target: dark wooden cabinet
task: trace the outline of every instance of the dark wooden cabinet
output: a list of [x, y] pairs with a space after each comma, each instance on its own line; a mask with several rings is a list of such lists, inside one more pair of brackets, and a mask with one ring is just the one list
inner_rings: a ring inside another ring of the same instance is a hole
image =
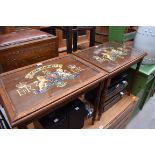
[[38, 30], [32, 29], [28, 29], [30, 30], [23, 30], [2, 35], [0, 35], [0, 60], [1, 72], [5, 72], [11, 70], [21, 67], [31, 64], [48, 59], [58, 56], [58, 42], [57, 37], [47, 33]]
[[109, 26], [96, 26], [96, 30], [95, 39], [96, 44], [101, 44], [108, 41], [109, 30]]

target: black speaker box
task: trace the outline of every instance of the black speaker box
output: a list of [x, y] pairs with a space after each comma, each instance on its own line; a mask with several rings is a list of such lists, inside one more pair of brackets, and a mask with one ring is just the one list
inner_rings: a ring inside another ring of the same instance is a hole
[[39, 120], [40, 124], [44, 127], [42, 128], [51, 129], [79, 129], [83, 127], [84, 123], [84, 119], [86, 112], [84, 103], [82, 102], [78, 99], [75, 100], [71, 102], [66, 106], [55, 111], [44, 117]]
[[76, 102], [75, 100], [73, 104], [72, 102], [68, 108], [68, 112], [69, 128], [72, 129], [79, 129], [83, 127], [84, 125], [84, 118], [86, 114], [85, 105], [84, 103], [79, 100], [76, 100]]
[[44, 127], [42, 128], [49, 129], [67, 129], [68, 127], [68, 121], [66, 108], [62, 108], [60, 109], [55, 111], [44, 117], [39, 120], [40, 124]]

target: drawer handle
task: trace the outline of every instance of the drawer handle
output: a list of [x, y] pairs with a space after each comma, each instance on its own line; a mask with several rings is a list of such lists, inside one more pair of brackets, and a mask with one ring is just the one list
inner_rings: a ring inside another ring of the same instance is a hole
[[79, 109], [79, 107], [76, 107], [75, 110], [78, 111]]
[[54, 123], [56, 123], [60, 120], [57, 118], [55, 120], [54, 118]]

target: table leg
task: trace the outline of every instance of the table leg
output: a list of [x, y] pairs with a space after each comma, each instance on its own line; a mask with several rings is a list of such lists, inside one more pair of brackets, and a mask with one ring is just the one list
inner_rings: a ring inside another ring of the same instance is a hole
[[73, 31], [73, 51], [77, 51], [77, 44], [78, 38], [77, 40], [78, 36], [78, 32], [76, 31], [76, 27], [75, 29], [74, 27], [75, 31]]
[[98, 118], [100, 121], [101, 116], [104, 111], [104, 106], [105, 98], [106, 90], [107, 90], [111, 80], [111, 78], [110, 78], [106, 80], [103, 88], [101, 93], [101, 97], [99, 105], [99, 109]]
[[92, 126], [94, 124], [96, 117], [99, 105], [101, 96], [102, 90], [104, 86], [104, 81], [100, 83], [98, 88], [98, 92], [96, 96], [94, 109], [92, 121]]
[[91, 30], [90, 28], [90, 41], [89, 45], [90, 47], [95, 46], [95, 35], [96, 27], [94, 25]]
[[72, 26], [68, 26], [67, 28], [66, 26], [66, 39], [67, 49], [67, 53], [70, 53], [71, 55], [72, 51]]
[[20, 125], [19, 124], [18, 129], [28, 129], [27, 125], [23, 124], [24, 125]]
[[142, 60], [138, 62], [136, 68], [136, 69], [133, 74], [132, 77], [130, 87], [129, 85], [128, 95], [130, 95], [132, 91], [134, 85], [137, 79], [138, 74], [140, 66], [141, 66]]

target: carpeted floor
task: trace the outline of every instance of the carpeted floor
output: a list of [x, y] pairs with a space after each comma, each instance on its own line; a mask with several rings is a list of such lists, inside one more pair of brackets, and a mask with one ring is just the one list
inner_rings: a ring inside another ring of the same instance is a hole
[[155, 129], [155, 94], [154, 96], [150, 98], [148, 102], [144, 105], [143, 109], [130, 121], [126, 128], [129, 129]]

